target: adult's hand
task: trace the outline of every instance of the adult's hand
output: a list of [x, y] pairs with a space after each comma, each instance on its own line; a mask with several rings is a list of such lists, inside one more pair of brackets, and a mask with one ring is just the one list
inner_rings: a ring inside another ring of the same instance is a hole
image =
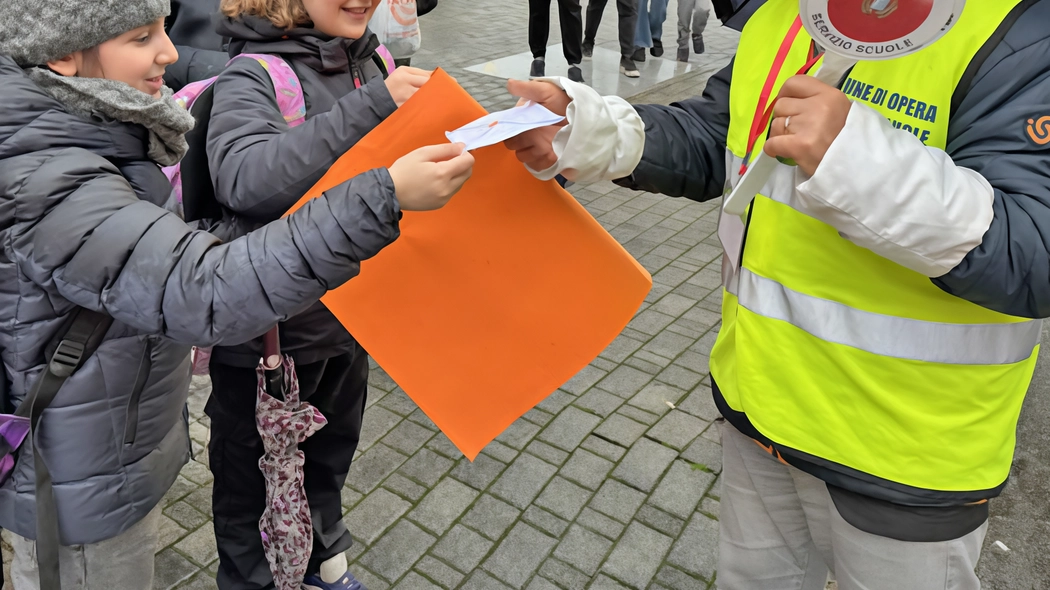
[[[558, 158], [553, 149], [553, 141], [558, 131], [568, 123], [562, 121], [561, 123], [528, 131], [504, 142], [505, 146], [516, 153], [517, 158], [534, 170], [539, 171], [548, 169], [556, 163]], [[508, 84], [508, 90], [514, 96], [520, 97], [519, 105], [527, 101], [532, 101], [542, 105], [553, 113], [564, 116], [569, 104], [572, 100], [566, 92], [554, 84], [543, 81], [526, 81], [510, 80]]]
[[824, 156], [845, 125], [851, 106], [851, 101], [841, 91], [810, 76], [796, 76], [785, 81], [774, 109], [774, 118], [769, 137], [763, 149], [769, 156], [791, 159], [807, 174], [811, 176], [815, 173]]

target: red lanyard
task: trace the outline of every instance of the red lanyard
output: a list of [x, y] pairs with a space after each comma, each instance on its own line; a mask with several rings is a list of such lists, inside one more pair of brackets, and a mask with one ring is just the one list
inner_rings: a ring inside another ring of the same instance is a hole
[[[775, 58], [772, 68], [767, 77], [761, 93], [749, 135], [746, 154], [740, 172], [741, 176], [746, 172], [754, 148], [760, 135], [768, 128], [777, 99], [770, 100], [773, 88], [786, 61], [789, 53], [803, 26], [801, 16], [797, 17], [782, 43]], [[823, 56], [816, 51], [815, 42], [811, 41], [809, 53], [811, 57], [798, 71], [796, 75], [805, 75], [817, 62]]]

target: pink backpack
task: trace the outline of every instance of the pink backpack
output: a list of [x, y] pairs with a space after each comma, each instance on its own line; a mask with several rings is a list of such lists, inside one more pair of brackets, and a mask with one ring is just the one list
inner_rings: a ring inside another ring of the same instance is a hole
[[[218, 77], [214, 77], [187, 85], [174, 96], [176, 102], [191, 112], [197, 121], [196, 127], [185, 136], [190, 147], [182, 162], [162, 170], [172, 184], [172, 193], [180, 213], [186, 222], [221, 219], [223, 210], [215, 198], [206, 152], [206, 140], [213, 99], [213, 85]], [[265, 54], [243, 54], [235, 57], [228, 63], [241, 58], [256, 60], [268, 73], [273, 84], [279, 109], [290, 128], [302, 124], [306, 119], [305, 98], [301, 84], [295, 73], [286, 61], [277, 56]], [[210, 356], [210, 349], [195, 348], [193, 352], [193, 371], [195, 375], [207, 375]], [[394, 59], [386, 48], [380, 45], [376, 52], [378, 63], [387, 76], [394, 71]], [[356, 86], [360, 89], [361, 83], [357, 81]]]

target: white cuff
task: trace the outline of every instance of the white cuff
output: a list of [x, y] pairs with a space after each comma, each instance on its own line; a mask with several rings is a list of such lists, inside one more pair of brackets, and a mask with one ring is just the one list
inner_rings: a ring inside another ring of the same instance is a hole
[[617, 96], [603, 97], [588, 86], [559, 77], [542, 79], [563, 88], [572, 100], [568, 105], [566, 115], [568, 124], [559, 131], [554, 140], [553, 147], [558, 160], [554, 165], [544, 171], [528, 170], [541, 180], [549, 180], [560, 174], [575, 182], [586, 183], [623, 178], [633, 173], [641, 160], [645, 136], [644, 124], [637, 112], [627, 101]]
[[851, 108], [845, 126], [824, 157], [813, 176], [807, 179], [801, 171], [796, 172], [797, 192], [795, 196], [800, 210], [838, 229], [845, 238], [890, 260], [930, 277], [942, 276], [957, 266], [970, 251], [979, 246], [993, 219], [994, 192], [988, 181], [975, 171], [957, 166], [944, 150], [926, 147], [914, 134], [894, 128], [884, 116], [867, 106], [855, 102]]

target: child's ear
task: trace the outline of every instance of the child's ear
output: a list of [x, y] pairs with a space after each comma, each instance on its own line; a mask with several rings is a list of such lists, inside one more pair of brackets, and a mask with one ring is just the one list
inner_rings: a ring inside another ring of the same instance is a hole
[[78, 71], [77, 61], [74, 54], [71, 54], [57, 60], [49, 61], [47, 65], [54, 72], [67, 77], [73, 77], [77, 75]]

